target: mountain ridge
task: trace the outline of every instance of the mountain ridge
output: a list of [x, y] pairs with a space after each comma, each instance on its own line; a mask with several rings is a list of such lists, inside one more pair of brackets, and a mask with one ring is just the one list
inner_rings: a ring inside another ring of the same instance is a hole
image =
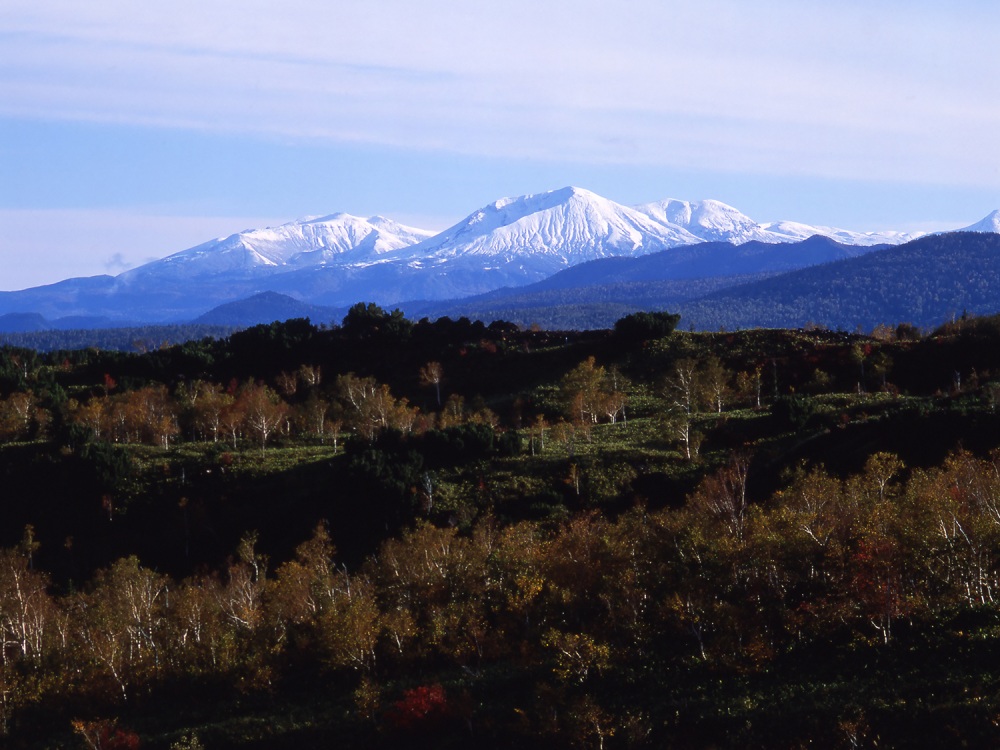
[[817, 325], [833, 329], [869, 331], [879, 324], [909, 323], [928, 330], [960, 315], [987, 316], [1000, 312], [1000, 233], [955, 232], [927, 236], [902, 245], [780, 273], [671, 280], [655, 272], [656, 256], [596, 261], [572, 268], [542, 282], [517, 289], [500, 290], [464, 300], [406, 305], [402, 309], [412, 316], [463, 316], [483, 320], [502, 319], [522, 325], [538, 324], [545, 328], [609, 328], [619, 317], [641, 310], [663, 310], [681, 314], [684, 328], [709, 331], [754, 328], [798, 328]]
[[[648, 256], [601, 259], [577, 266], [535, 284], [455, 300], [406, 302], [398, 305], [410, 319], [450, 317], [489, 321], [498, 320], [562, 330], [612, 327], [615, 321], [633, 312], [663, 310], [681, 314], [684, 327], [693, 330], [736, 330], [748, 328], [801, 328], [811, 324], [838, 330], [871, 330], [876, 325], [906, 323], [929, 329], [956, 317], [992, 315], [1000, 311], [1000, 233], [956, 232], [929, 236], [904, 244], [791, 271], [675, 279], [669, 251]], [[348, 309], [313, 306], [286, 295], [270, 292], [223, 305], [189, 325], [242, 326], [308, 316], [314, 323], [337, 323]], [[80, 341], [81, 331], [71, 338], [25, 332], [8, 339], [30, 347], [33, 340], [44, 346], [64, 348], [67, 341]], [[22, 331], [38, 330], [40, 321], [35, 316], [13, 316]], [[122, 339], [125, 345], [148, 334], [131, 332]], [[812, 238], [812, 245], [837, 245], [828, 239]], [[178, 330], [153, 335], [161, 339], [178, 335]], [[95, 331], [94, 340], [113, 340]]]
[[218, 306], [269, 291], [289, 295], [305, 304], [340, 307], [365, 299], [387, 306], [414, 299], [439, 300], [467, 297], [504, 287], [521, 287], [583, 263], [604, 258], [645, 256], [660, 252], [674, 252], [678, 267], [702, 264], [690, 277], [720, 274], [720, 265], [739, 263], [727, 273], [755, 274], [766, 270], [763, 257], [772, 262], [781, 252], [759, 248], [785, 245], [788, 249], [781, 271], [831, 259], [795, 254], [804, 233], [834, 237], [849, 253], [860, 254], [877, 250], [876, 239], [894, 245], [911, 236], [900, 232], [878, 233], [851, 232], [788, 222], [760, 224], [720, 201], [681, 201], [672, 199], [630, 208], [579, 187], [566, 188], [493, 201], [437, 235], [377, 216], [364, 219], [341, 212], [218, 238], [114, 276], [87, 277], [0, 295], [0, 313], [36, 313], [48, 319], [81, 316], [148, 322], [173, 322], [192, 319]]

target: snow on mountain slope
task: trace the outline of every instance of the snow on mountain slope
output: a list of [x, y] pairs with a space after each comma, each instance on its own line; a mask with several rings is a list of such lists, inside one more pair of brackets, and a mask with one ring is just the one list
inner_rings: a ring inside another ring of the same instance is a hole
[[980, 221], [957, 231], [970, 232], [1000, 233], [1000, 210], [995, 210]]
[[779, 243], [795, 242], [819, 234], [850, 245], [899, 244], [914, 237], [904, 233], [864, 233], [786, 222], [759, 224], [729, 205], [713, 200], [691, 202], [671, 199], [630, 208], [580, 188], [568, 187], [547, 192], [497, 200], [437, 235], [380, 217], [365, 219], [342, 213], [246, 231], [213, 240], [121, 274], [117, 281], [124, 286], [146, 286], [157, 283], [216, 278], [222, 283], [236, 279], [255, 279], [288, 272], [323, 267], [362, 269], [372, 265], [399, 264], [414, 270], [423, 268], [480, 270], [502, 284], [528, 283], [577, 263], [605, 257], [632, 256], [709, 241], [724, 241], [739, 245], [752, 241]]
[[866, 247], [885, 244], [894, 245], [903, 244], [924, 235], [921, 233], [909, 233], [896, 231], [874, 232], [859, 232], [828, 227], [808, 225], [789, 221], [781, 221], [762, 224], [761, 228], [766, 232], [770, 242], [798, 242], [812, 236], [818, 235], [828, 237], [842, 244]]
[[880, 244], [902, 244], [921, 235], [901, 232], [858, 232], [822, 226], [815, 226], [794, 222], [784, 221], [760, 224], [727, 204], [712, 200], [690, 202], [672, 199], [636, 206], [635, 209], [661, 222], [683, 228], [704, 241], [723, 241], [738, 245], [753, 241], [772, 243], [798, 242], [816, 235], [828, 237], [840, 243], [864, 247]]
[[343, 213], [291, 222], [272, 228], [249, 230], [207, 242], [121, 274], [118, 278], [125, 283], [142, 279], [155, 278], [181, 279], [196, 276], [231, 274], [251, 276], [309, 267], [370, 260], [422, 241], [432, 236], [431, 232], [402, 225], [380, 216], [365, 219]]
[[674, 199], [667, 199], [662, 201], [635, 206], [636, 210], [662, 223], [682, 228], [703, 241], [722, 241], [740, 244], [751, 241], [774, 241], [770, 236], [759, 224], [729, 205], [713, 200], [696, 201], [692, 202]]
[[583, 189], [569, 187], [544, 193], [503, 199], [486, 206], [440, 234], [410, 248], [395, 257], [406, 260], [412, 267], [437, 266], [450, 263], [479, 263], [488, 269], [509, 266], [523, 270], [533, 277], [584, 261], [607, 257], [640, 255], [681, 245], [700, 243], [700, 239], [682, 228], [661, 223], [638, 211], [623, 206]]
[[[581, 188], [568, 188], [494, 201], [438, 235], [401, 225], [381, 217], [361, 218], [341, 213], [243, 232], [207, 242], [113, 277], [67, 280], [56, 285], [0, 294], [0, 312], [36, 312], [50, 319], [73, 315], [98, 316], [135, 321], [187, 320], [215, 306], [271, 290], [308, 303], [341, 306], [364, 300], [390, 305], [407, 300], [456, 298], [535, 282], [582, 262], [604, 258], [645, 256], [666, 249], [668, 256], [657, 261], [677, 277], [784, 270], [866, 253], [881, 244], [900, 244], [918, 236], [900, 232], [856, 232], [784, 221], [761, 225], [729, 205], [710, 200], [693, 202], [666, 200], [629, 208]], [[1000, 210], [965, 231], [1000, 232]], [[842, 244], [835, 247], [789, 245], [819, 234]]]

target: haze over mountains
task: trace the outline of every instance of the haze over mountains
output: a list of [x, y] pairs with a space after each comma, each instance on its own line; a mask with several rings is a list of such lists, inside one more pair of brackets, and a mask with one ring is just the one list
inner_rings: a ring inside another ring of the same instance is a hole
[[[659, 280], [728, 279], [707, 286], [716, 289], [751, 279], [861, 255], [913, 240], [917, 236], [901, 232], [856, 232], [789, 222], [759, 223], [719, 201], [690, 202], [671, 199], [628, 208], [584, 189], [569, 187], [540, 194], [501, 199], [484, 207], [439, 234], [402, 225], [382, 217], [361, 218], [341, 213], [243, 232], [210, 241], [118, 275], [71, 279], [43, 287], [0, 293], [0, 329], [20, 326], [97, 327], [135, 323], [189, 321], [225, 304], [268, 292], [285, 295], [315, 310], [345, 307], [359, 301], [373, 301], [383, 305], [456, 299], [537, 283], [592, 261], [644, 258], [648, 265], [632, 269], [633, 281], [648, 280], [651, 267]], [[979, 232], [1000, 232], [1000, 211], [967, 228]], [[828, 240], [802, 242], [819, 234]]]

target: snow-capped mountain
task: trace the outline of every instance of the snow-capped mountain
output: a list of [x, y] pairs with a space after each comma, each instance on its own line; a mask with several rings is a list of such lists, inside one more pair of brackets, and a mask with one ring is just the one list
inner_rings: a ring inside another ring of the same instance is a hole
[[822, 226], [809, 225], [788, 221], [780, 221], [760, 225], [769, 242], [799, 242], [810, 237], [818, 235], [830, 238], [842, 244], [863, 247], [870, 247], [878, 245], [900, 245], [925, 235], [921, 232], [911, 233], [896, 231], [870, 232], [859, 232]]
[[[879, 245], [900, 244], [914, 237], [902, 232], [868, 233], [813, 226], [786, 221], [761, 224], [721, 202], [666, 200], [634, 207], [624, 206], [581, 188], [568, 188], [494, 201], [437, 235], [377, 216], [367, 219], [340, 213], [222, 237], [112, 277], [72, 279], [44, 287], [0, 294], [0, 314], [34, 312], [50, 320], [71, 316], [101, 316], [138, 321], [188, 320], [222, 304], [273, 290], [309, 304], [346, 306], [363, 299], [387, 306], [409, 300], [452, 299], [536, 282], [582, 262], [606, 258], [637, 257], [660, 251], [678, 254], [664, 266], [704, 269], [707, 275], [725, 274], [725, 257], [737, 245], [740, 273], [757, 273], [775, 252], [760, 248], [781, 244], [789, 248], [778, 253], [781, 269], [801, 268], [824, 260], [794, 244], [817, 233], [841, 243], [837, 257], [867, 253]], [[1000, 231], [1000, 211], [966, 230], [971, 231]]]
[[540, 194], [502, 199], [486, 206], [445, 231], [400, 253], [396, 258], [415, 268], [474, 263], [487, 269], [509, 268], [511, 272], [539, 278], [580, 262], [607, 257], [634, 256], [678, 246], [699, 243], [700, 239], [683, 228], [656, 220], [636, 210], [621, 205], [581, 188], [568, 187]]
[[[477, 271], [482, 275], [467, 292], [478, 292], [495, 285], [515, 285], [533, 282], [577, 263], [607, 257], [630, 257], [703, 242], [721, 241], [739, 245], [752, 241], [789, 244], [819, 234], [849, 245], [899, 244], [913, 237], [903, 233], [864, 233], [786, 222], [761, 225], [727, 204], [710, 200], [691, 202], [671, 199], [630, 208], [580, 188], [568, 187], [548, 192], [498, 200], [482, 208], [439, 234], [399, 224], [379, 216], [366, 219], [343, 213], [286, 223], [278, 227], [248, 230], [201, 244], [118, 275], [120, 284], [136, 286], [165, 281], [216, 277], [251, 279], [331, 267], [359, 271], [373, 265], [398, 264], [417, 276], [432, 267], [440, 273]], [[439, 298], [432, 285], [415, 285], [409, 292]], [[462, 293], [462, 287], [449, 282], [448, 293]]]
[[731, 206], [718, 201], [708, 200], [690, 202], [676, 199], [667, 199], [662, 201], [635, 206], [636, 210], [662, 223], [683, 228], [701, 241], [723, 241], [735, 244], [743, 244], [750, 241], [774, 241], [760, 225]]
[[295, 269], [332, 265], [369, 262], [383, 255], [415, 244], [432, 236], [432, 232], [402, 225], [380, 216], [364, 219], [343, 213], [291, 222], [273, 228], [255, 229], [212, 240], [123, 273], [118, 278], [127, 284], [150, 278], [177, 279], [220, 274], [257, 276]]
[[1000, 210], [995, 210], [980, 221], [957, 231], [972, 232], [1000, 233]]
[[667, 199], [662, 201], [636, 206], [635, 209], [659, 221], [683, 228], [703, 241], [720, 241], [740, 245], [752, 241], [771, 243], [799, 242], [815, 235], [828, 237], [842, 244], [866, 247], [883, 244], [902, 244], [918, 237], [921, 233], [889, 232], [859, 232], [822, 226], [816, 226], [787, 221], [760, 224], [728, 204], [713, 200], [691, 202], [674, 199]]

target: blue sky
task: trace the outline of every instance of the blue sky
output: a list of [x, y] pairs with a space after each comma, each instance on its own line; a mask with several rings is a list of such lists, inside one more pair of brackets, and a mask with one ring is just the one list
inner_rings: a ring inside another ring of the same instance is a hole
[[424, 228], [441, 229], [494, 199], [577, 184], [628, 205], [667, 198], [723, 200], [760, 221], [786, 219], [858, 230], [930, 230], [967, 226], [1000, 206], [1000, 60], [995, 50], [1000, 10], [994, 2], [823, 2], [804, 0], [670, 2], [666, 0], [509, 2], [489, 5], [451, 0], [339, 2], [203, 0], [153, 4], [121, 0], [5, 0], [0, 9], [0, 289], [16, 289], [77, 275], [108, 274], [240, 229], [341, 211], [367, 216], [377, 213]]

